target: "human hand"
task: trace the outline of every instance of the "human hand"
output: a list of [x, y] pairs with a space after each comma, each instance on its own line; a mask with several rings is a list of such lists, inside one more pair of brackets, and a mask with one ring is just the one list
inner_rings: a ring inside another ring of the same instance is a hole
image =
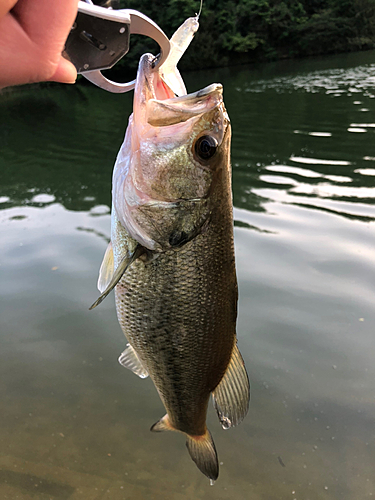
[[76, 68], [61, 55], [66, 40], [77, 13], [78, 0], [0, 0], [0, 88], [8, 86], [43, 81], [55, 81], [63, 83], [74, 83], [77, 76]]

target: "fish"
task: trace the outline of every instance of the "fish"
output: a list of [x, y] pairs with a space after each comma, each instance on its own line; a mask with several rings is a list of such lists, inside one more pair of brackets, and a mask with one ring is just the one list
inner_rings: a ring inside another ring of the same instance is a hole
[[156, 67], [154, 55], [146, 54], [141, 57], [137, 73], [132, 114], [114, 168], [112, 186], [111, 238], [99, 272], [98, 287], [102, 294], [92, 307], [96, 307], [114, 287], [117, 317], [128, 343], [119, 358], [120, 363], [142, 378], [151, 377], [167, 413], [151, 427], [152, 431], [178, 431], [185, 434], [188, 452], [200, 471], [210, 479], [211, 485], [219, 476], [219, 462], [213, 438], [205, 423], [210, 395], [222, 426], [227, 429], [240, 424], [249, 409], [250, 385], [244, 362], [237, 345], [236, 328], [238, 295], [234, 249], [230, 155], [231, 125], [223, 100], [223, 86], [215, 83], [189, 95], [176, 65], [197, 30], [197, 18], [189, 18], [172, 37], [170, 56], [160, 69]]

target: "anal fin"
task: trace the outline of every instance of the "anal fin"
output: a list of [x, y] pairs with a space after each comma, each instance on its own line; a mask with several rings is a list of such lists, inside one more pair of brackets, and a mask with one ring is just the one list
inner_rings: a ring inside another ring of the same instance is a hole
[[230, 362], [226, 372], [221, 381], [212, 393], [214, 405], [223, 428], [228, 429], [239, 424], [247, 414], [250, 398], [250, 385], [243, 359], [236, 344], [235, 344]]
[[126, 348], [121, 354], [118, 360], [121, 365], [130, 370], [141, 378], [147, 378], [149, 374], [142, 364], [138, 357], [138, 356], [133, 348], [129, 343]]
[[150, 429], [153, 433], [154, 432], [173, 431], [176, 430], [171, 424], [168, 417], [168, 414], [167, 414], [154, 424], [153, 425]]

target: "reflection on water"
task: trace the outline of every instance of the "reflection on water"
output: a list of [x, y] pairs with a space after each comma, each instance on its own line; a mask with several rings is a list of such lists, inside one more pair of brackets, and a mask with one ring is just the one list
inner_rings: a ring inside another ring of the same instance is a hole
[[0, 337], [0, 390], [0, 497], [6, 499], [229, 499], [363, 499], [375, 496], [375, 392], [374, 334], [375, 310], [375, 193], [374, 118], [375, 75], [374, 52], [329, 58], [297, 61], [187, 75], [187, 86], [192, 91], [218, 80], [224, 84], [226, 105], [232, 120], [236, 255], [240, 294], [238, 332], [240, 345], [252, 383], [252, 402], [248, 418], [237, 428], [223, 433], [212, 409], [208, 419], [222, 463], [219, 480], [211, 489], [184, 451], [184, 438], [178, 434], [153, 435], [147, 430], [162, 414], [162, 405], [150, 380], [139, 380], [116, 362], [126, 342], [117, 323], [113, 299], [107, 299], [95, 312], [87, 309], [96, 297], [97, 273], [109, 236], [110, 179], [115, 156], [123, 136], [131, 106], [131, 96], [110, 95], [92, 87], [21, 90], [0, 97], [0, 228]]
[[[250, 84], [244, 88], [237, 88], [238, 91], [251, 92], [262, 92], [271, 88], [281, 93], [288, 92], [291, 90], [316, 93], [321, 92], [327, 95], [331, 94], [335, 97], [339, 97], [345, 94], [357, 94], [361, 93], [362, 96], [374, 97], [375, 75], [375, 63], [348, 69], [346, 68], [338, 68], [326, 70], [321, 70], [304, 73], [296, 76], [285, 76], [273, 78], [269, 80], [259, 80]], [[362, 101], [355, 101], [354, 104], [361, 105]]]

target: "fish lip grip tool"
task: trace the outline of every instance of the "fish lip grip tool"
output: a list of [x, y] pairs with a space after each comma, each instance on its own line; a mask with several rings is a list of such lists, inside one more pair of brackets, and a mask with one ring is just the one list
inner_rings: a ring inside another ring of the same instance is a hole
[[149, 18], [136, 10], [128, 9], [113, 10], [82, 1], [79, 1], [77, 17], [65, 44], [63, 55], [74, 64], [78, 72], [91, 82], [105, 90], [115, 93], [122, 93], [134, 89], [135, 80], [127, 83], [117, 83], [106, 78], [100, 71], [112, 67], [129, 51], [129, 44], [130, 34], [140, 34], [151, 38], [157, 42], [160, 48], [160, 54], [155, 61], [155, 65], [160, 66], [166, 59], [170, 50], [170, 42], [162, 30]]

